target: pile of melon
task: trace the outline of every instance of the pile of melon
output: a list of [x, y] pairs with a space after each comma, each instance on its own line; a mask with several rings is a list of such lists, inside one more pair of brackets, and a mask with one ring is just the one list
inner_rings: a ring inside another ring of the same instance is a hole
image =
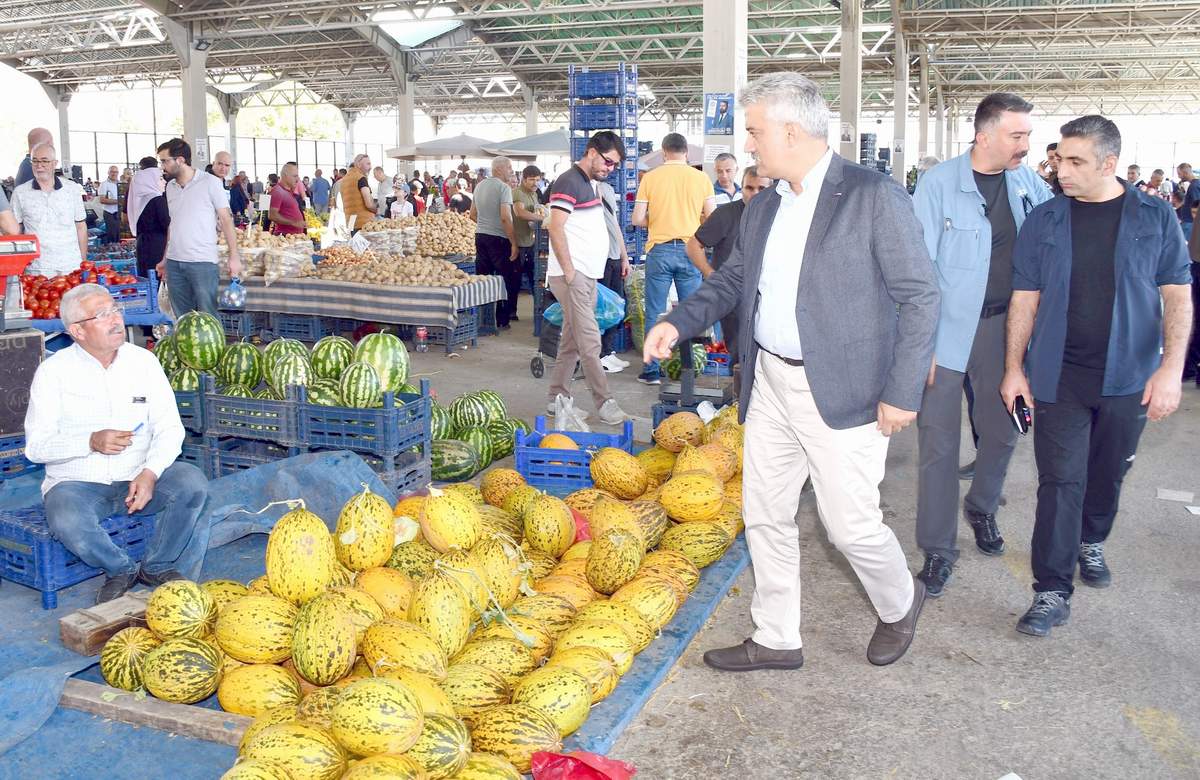
[[[559, 499], [536, 490], [511, 468], [487, 471], [478, 486], [465, 483], [400, 500], [394, 507], [365, 489], [345, 504], [332, 534], [324, 521], [299, 505], [280, 518], [268, 539], [264, 575], [246, 585], [229, 580], [168, 582], [155, 590], [147, 603], [146, 628], [126, 628], [110, 640], [101, 654], [101, 672], [111, 685], [189, 704], [216, 695], [222, 709], [254, 718], [241, 740], [238, 761], [223, 777], [232, 780], [271, 778], [517, 778], [529, 769], [533, 752], [562, 750], [562, 740], [585, 723], [590, 706], [610, 695], [639, 652], [652, 642], [699, 582], [700, 569], [720, 558], [742, 527], [740, 508], [741, 429], [733, 411], [705, 425], [694, 415], [669, 417], [655, 433], [657, 445], [635, 456], [616, 449], [599, 450], [591, 461], [595, 486]], [[582, 540], [580, 519], [586, 519], [590, 539]]]

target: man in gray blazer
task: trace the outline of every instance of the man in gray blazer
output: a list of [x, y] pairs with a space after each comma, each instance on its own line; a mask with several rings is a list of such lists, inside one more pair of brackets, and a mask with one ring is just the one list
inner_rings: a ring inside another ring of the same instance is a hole
[[883, 522], [878, 487], [883, 477], [889, 436], [914, 422], [932, 357], [939, 298], [931, 262], [907, 193], [889, 178], [834, 155], [826, 143], [829, 111], [815, 83], [797, 74], [777, 72], [754, 81], [742, 94], [748, 137], [745, 150], [756, 155], [759, 172], [778, 181], [746, 207], [733, 253], [722, 267], [646, 336], [645, 358], [665, 358], [676, 341], [695, 336], [740, 304], [741, 416], [745, 424], [743, 509], [756, 582], [751, 611], [757, 631], [741, 645], [706, 652], [705, 663], [726, 672], [802, 666], [800, 630], [800, 560], [796, 517], [802, 485], [811, 476], [821, 519], [834, 545], [850, 560], [879, 617], [866, 654], [871, 663], [884, 666], [902, 657], [911, 642], [924, 598], [924, 585], [911, 576], [898, 540]]

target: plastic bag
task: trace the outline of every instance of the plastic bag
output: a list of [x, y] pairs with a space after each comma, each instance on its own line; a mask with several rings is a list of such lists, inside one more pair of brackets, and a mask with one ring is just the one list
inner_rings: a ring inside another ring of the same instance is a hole
[[626, 297], [628, 301], [628, 320], [631, 325], [632, 337], [636, 351], [640, 353], [643, 349], [645, 330], [645, 264], [640, 264], [633, 267], [625, 282]]
[[586, 415], [574, 407], [573, 399], [559, 394], [555, 398], [554, 430], [559, 431], [590, 432], [590, 429], [586, 422]]
[[165, 316], [173, 321], [176, 319], [169, 293], [168, 284], [165, 276], [160, 283], [157, 299], [159, 311]]
[[233, 277], [229, 285], [221, 293], [218, 300], [218, 307], [227, 310], [243, 310], [245, 306], [246, 294], [246, 290], [238, 277]]
[[583, 751], [576, 751], [566, 754], [561, 754], [539, 751], [532, 755], [531, 770], [534, 780], [630, 780], [637, 772], [636, 768], [626, 763]]
[[[625, 319], [625, 300], [615, 292], [602, 285], [598, 285], [595, 312], [598, 329], [603, 332], [615, 326]], [[542, 317], [549, 323], [561, 327], [563, 320], [561, 303], [555, 302], [545, 309]]]

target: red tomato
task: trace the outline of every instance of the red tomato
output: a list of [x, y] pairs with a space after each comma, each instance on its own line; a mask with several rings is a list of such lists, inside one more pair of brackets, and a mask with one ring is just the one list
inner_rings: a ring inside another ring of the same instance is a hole
[[89, 270], [95, 267], [94, 263], [90, 260], [86, 260], [80, 263], [80, 269], [85, 270]]

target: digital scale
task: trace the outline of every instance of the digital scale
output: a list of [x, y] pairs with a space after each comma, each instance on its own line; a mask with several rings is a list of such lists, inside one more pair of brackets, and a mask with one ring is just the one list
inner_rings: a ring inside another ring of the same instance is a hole
[[661, 402], [682, 407], [693, 408], [698, 404], [708, 400], [716, 409], [733, 402], [733, 388], [732, 377], [722, 377], [718, 375], [706, 375], [696, 376], [691, 348], [692, 342], [688, 341], [679, 345], [681, 368], [679, 380], [664, 380], [660, 388], [659, 398]]
[[0, 305], [0, 332], [27, 328], [31, 326], [32, 313], [24, 307], [21, 277], [29, 264], [40, 256], [40, 243], [36, 235], [0, 236], [0, 276], [3, 280], [3, 299]]

